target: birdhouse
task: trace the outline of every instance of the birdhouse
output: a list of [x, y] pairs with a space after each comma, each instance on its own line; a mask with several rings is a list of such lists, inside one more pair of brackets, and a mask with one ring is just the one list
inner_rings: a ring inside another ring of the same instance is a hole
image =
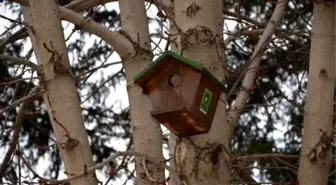
[[169, 51], [165, 52], [157, 59], [146, 68], [134, 77], [134, 83], [138, 85], [143, 89], [143, 93], [149, 96], [152, 104], [153, 110], [150, 115], [172, 132], [179, 137], [183, 137], [206, 133], [209, 132], [221, 92], [224, 88], [223, 84], [219, 81], [202, 65]]

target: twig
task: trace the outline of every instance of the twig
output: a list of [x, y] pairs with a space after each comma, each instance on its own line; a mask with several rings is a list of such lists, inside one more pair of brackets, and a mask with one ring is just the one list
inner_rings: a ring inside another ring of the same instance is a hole
[[[243, 78], [242, 87], [249, 91], [240, 91], [236, 99], [235, 103], [231, 109], [231, 110], [240, 109], [246, 105], [248, 97], [250, 93], [249, 89], [252, 89], [256, 76], [256, 71], [248, 71], [252, 68], [258, 68], [260, 64], [264, 49], [266, 43], [273, 34], [282, 17], [283, 12], [284, 12], [287, 5], [288, 0], [279, 0], [276, 6], [272, 16], [265, 29], [265, 31], [258, 42], [252, 55], [251, 60], [245, 67], [235, 83], [238, 84], [241, 78]], [[228, 116], [230, 124], [235, 125], [237, 124], [240, 115], [240, 111], [236, 112], [230, 112]]]
[[78, 78], [89, 73], [95, 72], [95, 71], [99, 69], [106, 68], [112, 65], [122, 64], [122, 62], [120, 61], [116, 61], [118, 62], [109, 63], [101, 65], [97, 67], [95, 67], [84, 72], [78, 75], [77, 74], [77, 78]]
[[[19, 181], [18, 184], [21, 185], [21, 180], [22, 176], [21, 171], [21, 160], [19, 156], [17, 156], [18, 163], [18, 167], [19, 179], [18, 177]], [[19, 152], [21, 152], [20, 145], [17, 141], [17, 152], [21, 153]]]
[[[127, 182], [133, 177], [134, 178], [135, 169], [133, 169], [132, 172], [131, 171], [127, 178], [122, 185], [126, 185]], [[106, 183], [105, 185], [107, 185]]]
[[41, 94], [45, 92], [45, 90], [40, 90], [39, 92], [33, 93], [26, 96], [13, 102], [13, 103], [4, 108], [5, 109], [0, 110], [0, 114], [1, 114], [13, 108], [16, 108], [14, 107], [26, 100], [34, 98], [41, 95]]
[[41, 67], [39, 65], [35, 64], [32, 62], [19, 58], [7, 55], [1, 54], [0, 55], [0, 60], [7, 60], [16, 64], [23, 65], [27, 66], [35, 70], [36, 71], [40, 71]]
[[[103, 4], [109, 2], [113, 2], [117, 0], [99, 0], [101, 1], [94, 0], [89, 1], [82, 1], [83, 3], [77, 6], [77, 2], [70, 3], [63, 7], [59, 5], [59, 9], [62, 19], [68, 21], [85, 30], [89, 32], [98, 36], [111, 45], [114, 46], [115, 51], [121, 56], [123, 56], [128, 53], [127, 50], [132, 48], [132, 44], [119, 32], [110, 30], [106, 27], [102, 26], [94, 21], [93, 20], [89, 21], [76, 12], [79, 12], [91, 8], [100, 4]], [[171, 9], [160, 1], [159, 0], [155, 0], [154, 3], [155, 4], [166, 12], [171, 12]], [[18, 3], [25, 6], [29, 7], [29, 3], [25, 0], [10, 0], [10, 1]]]
[[243, 156], [238, 156], [234, 157], [233, 161], [234, 160], [238, 160], [255, 159], [268, 157], [272, 158], [276, 157], [279, 158], [283, 158], [298, 159], [299, 157], [299, 155], [280, 154], [274, 153], [268, 153], [266, 154], [255, 154]]
[[22, 25], [24, 25], [28, 27], [28, 25], [27, 25], [23, 22], [9, 18], [5, 16], [1, 15], [0, 14], [0, 18], [4, 19], [10, 22], [15, 23]]
[[[43, 177], [38, 174], [28, 162], [23, 156], [22, 152], [21, 154], [18, 155], [20, 158], [24, 163], [29, 170], [33, 173], [34, 177], [37, 177], [40, 181], [45, 182], [49, 182], [49, 184], [55, 184], [55, 185], [61, 182], [58, 180], [48, 179]], [[31, 184], [35, 184], [33, 183], [28, 183]]]
[[156, 180], [152, 177], [151, 176], [148, 171], [146, 164], [146, 159], [144, 159], [146, 158], [142, 159], [142, 164], [145, 171], [146, 175], [151, 182], [156, 182], [156, 183], [160, 180], [158, 179]]
[[0, 82], [0, 85], [8, 85], [17, 83], [22, 81], [36, 79], [40, 79], [37, 77], [32, 77], [28, 78], [19, 78], [15, 79], [5, 82]]
[[114, 74], [109, 78], [102, 82], [96, 89], [97, 90], [91, 91], [88, 95], [87, 93], [87, 97], [82, 101], [81, 100], [81, 104], [82, 104], [88, 100], [89, 100], [89, 98], [100, 90], [101, 88], [102, 87], [107, 83], [117, 76], [118, 74], [119, 76], [119, 73], [123, 72], [124, 67], [123, 69], [122, 67], [119, 71]]
[[5, 48], [6, 45], [11, 42], [15, 42], [16, 41], [27, 37], [28, 35], [28, 34], [25, 27], [23, 28], [22, 28], [13, 34], [9, 36], [6, 38], [0, 40], [0, 53], [2, 49]]
[[[229, 36], [224, 40], [224, 46], [226, 46], [237, 37], [242, 36], [253, 36], [261, 34], [266, 30], [262, 28], [259, 29], [247, 30], [238, 30], [234, 32], [230, 33], [223, 33], [226, 34]], [[294, 35], [300, 37], [308, 39], [310, 39], [310, 37], [309, 33], [307, 33], [301, 30], [290, 30], [279, 28], [277, 28], [274, 33], [275, 34], [277, 35], [286, 33], [290, 35]], [[290, 37], [281, 35], [284, 37], [288, 40], [291, 39]]]
[[243, 184], [254, 185], [276, 185], [274, 183], [270, 182], [232, 182], [232, 185], [239, 185]]
[[[18, 114], [16, 118], [14, 131], [10, 145], [9, 149], [8, 149], [2, 162], [0, 168], [0, 178], [3, 176], [12, 155], [15, 150], [16, 145], [17, 145], [20, 133], [22, 121], [24, 117], [25, 111], [27, 107], [31, 102], [32, 98], [25, 98], [27, 99], [23, 100], [19, 110]], [[29, 92], [29, 95], [37, 94], [36, 93], [38, 90], [38, 88], [36, 87]]]
[[236, 17], [238, 19], [244, 20], [245, 21], [249, 23], [251, 23], [255, 25], [260, 27], [264, 27], [266, 26], [266, 22], [264, 23], [256, 21], [255, 20], [245, 16], [239, 15], [233, 12], [227, 11], [229, 10], [224, 10], [223, 12], [224, 14], [229, 16]]
[[[64, 183], [68, 183], [69, 181], [83, 177], [87, 174], [92, 172], [98, 169], [100, 169], [106, 165], [111, 161], [118, 157], [123, 156], [134, 156], [149, 160], [155, 164], [158, 164], [162, 162], [158, 161], [157, 161], [148, 156], [147, 155], [138, 153], [138, 152], [127, 151], [125, 152], [118, 152], [115, 154], [111, 155], [107, 158], [102, 161], [102, 162], [95, 165], [89, 168], [88, 168], [83, 172], [77, 175], [75, 175], [69, 178], [61, 180], [52, 180], [44, 178], [37, 174], [31, 167], [27, 166], [33, 173], [34, 175], [38, 177], [42, 180], [46, 182], [49, 182], [48, 185], [56, 185]], [[178, 177], [176, 172], [174, 169], [167, 165], [165, 165], [165, 167], [170, 173], [171, 174], [177, 176], [178, 179]]]

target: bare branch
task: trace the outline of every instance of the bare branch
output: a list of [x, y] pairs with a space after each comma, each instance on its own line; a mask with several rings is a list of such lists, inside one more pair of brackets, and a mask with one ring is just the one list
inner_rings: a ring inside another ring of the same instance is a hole
[[0, 18], [4, 19], [10, 22], [22, 25], [25, 25], [23, 22], [9, 18], [5, 16], [1, 15], [0, 14]]
[[0, 40], [0, 51], [9, 43], [14, 42], [18, 40], [26, 38], [28, 35], [28, 34], [25, 27], [17, 31], [13, 34], [6, 38]]
[[[122, 57], [132, 50], [133, 47], [129, 40], [122, 34], [118, 32], [109, 30], [109, 29], [101, 25], [90, 19], [85, 19], [84, 17], [77, 13], [71, 10], [61, 6], [59, 6], [59, 7], [61, 18], [74, 24], [78, 27], [90, 32], [96, 35], [112, 46], [116, 50], [118, 54]], [[28, 6], [29, 8], [29, 4], [28, 1], [22, 0], [12, 0], [10, 1], [18, 3], [24, 6]]]
[[[76, 13], [73, 11], [79, 12], [91, 8], [100, 4], [104, 4], [110, 2], [115, 2], [118, 0], [104, 0], [100, 1], [94, 0], [86, 1], [88, 0], [84, 0], [80, 1], [75, 1], [70, 3], [63, 7], [59, 5], [60, 12], [62, 19], [66, 20], [87, 31], [96, 35], [101, 38], [112, 46], [115, 47], [114, 48], [120, 56], [124, 56], [132, 47], [131, 43], [121, 34], [119, 32], [115, 32], [111, 31], [107, 28], [93, 21], [94, 20], [87, 19]], [[172, 8], [169, 7], [171, 3], [167, 3], [168, 1], [163, 2], [158, 0], [154, 0], [154, 4], [159, 8], [166, 12], [167, 15], [172, 15]], [[30, 7], [28, 1], [22, 0], [9, 0], [17, 3], [26, 6]]]
[[[238, 94], [234, 104], [231, 108], [229, 114], [229, 123], [233, 125], [237, 125], [241, 111], [234, 111], [237, 110], [241, 110], [246, 104], [250, 91], [253, 87], [254, 82], [256, 77], [257, 70], [260, 64], [261, 59], [265, 48], [265, 42], [267, 42], [275, 32], [276, 28], [279, 23], [283, 13], [287, 5], [288, 0], [278, 0], [278, 1], [272, 16], [265, 30], [256, 46], [251, 58], [251, 60], [244, 68], [235, 83], [237, 85], [243, 77], [244, 78], [242, 84], [241, 90]], [[229, 91], [233, 92], [234, 88]]]
[[[81, 1], [75, 1], [71, 3], [64, 7], [72, 9], [78, 12], [86, 10], [101, 4], [104, 4], [112, 2], [117, 2], [117, 0], [99, 0], [101, 1], [93, 0], [87, 0], [83, 2], [83, 0]], [[172, 15], [173, 14], [173, 10], [171, 7], [170, 9], [171, 3], [169, 0], [144, 0], [153, 4], [160, 9], [164, 11], [165, 11], [166, 14], [168, 14]]]
[[[3, 176], [12, 155], [15, 150], [16, 145], [17, 145], [20, 133], [22, 121], [24, 117], [26, 108], [31, 102], [32, 98], [26, 98], [22, 103], [18, 112], [18, 114], [16, 118], [14, 132], [12, 136], [12, 138], [9, 149], [8, 149], [2, 162], [0, 168], [0, 178]], [[37, 93], [38, 89], [39, 88], [35, 87], [29, 93], [30, 96]]]
[[[46, 182], [50, 182], [47, 184], [52, 185], [67, 183], [72, 180], [80, 178], [85, 177], [85, 175], [89, 173], [102, 168], [106, 165], [108, 165], [109, 162], [114, 160], [119, 157], [132, 156], [139, 157], [143, 159], [147, 160], [155, 164], [160, 165], [161, 165], [161, 161], [157, 161], [144, 154], [139, 153], [130, 151], [125, 151], [127, 152], [118, 152], [112, 155], [102, 161], [102, 162], [95, 165], [86, 169], [86, 170], [79, 174], [73, 176], [69, 178], [61, 180], [52, 180], [44, 178], [37, 173], [27, 162], [25, 162], [27, 166], [32, 172], [34, 175], [38, 177], [42, 180]], [[177, 172], [174, 169], [167, 165], [165, 165], [165, 168], [169, 171], [171, 175], [173, 175], [177, 176]], [[21, 156], [20, 154], [22, 160], [27, 161]]]
[[[246, 36], [253, 35], [253, 36], [264, 33], [265, 31], [265, 29], [261, 28], [260, 29], [246, 30], [242, 30], [244, 31], [239, 30], [235, 32], [231, 33], [225, 33], [229, 35], [224, 41], [224, 45], [226, 46], [237, 37], [242, 36]], [[310, 34], [305, 32], [306, 31], [298, 30], [291, 30], [279, 28], [277, 28], [274, 33], [274, 34], [278, 35], [283, 34], [289, 34], [286, 36], [284, 35], [281, 36], [284, 37], [288, 40], [291, 39], [287, 36], [289, 35], [296, 35], [296, 36], [305, 38], [310, 40]], [[289, 40], [292, 41], [293, 41], [293, 39]]]
[[[34, 177], [37, 177], [40, 181], [45, 182], [49, 182], [49, 184], [59, 184], [60, 181], [58, 180], [48, 179], [43, 177], [38, 174], [28, 162], [22, 155], [24, 154], [20, 153], [19, 153], [18, 157], [19, 155], [19, 157], [30, 171], [33, 173]], [[28, 183], [31, 184], [35, 184], [33, 183]], [[40, 182], [37, 183], [40, 184]]]
[[30, 94], [18, 100], [17, 100], [3, 109], [0, 110], [0, 114], [2, 114], [10, 109], [16, 108], [14, 107], [25, 101], [29, 99], [31, 99], [41, 95], [41, 94], [45, 92], [46, 91], [42, 89], [42, 90], [39, 91], [35, 93]]
[[29, 61], [19, 58], [7, 55], [1, 54], [0, 55], [0, 60], [6, 60], [12, 62], [16, 64], [23, 65], [27, 66], [35, 70], [36, 71], [40, 71], [40, 66], [30, 61]]
[[16, 77], [16, 80], [15, 78], [9, 81], [5, 82], [0, 82], [0, 85], [8, 85], [17, 83], [22, 81], [36, 79], [40, 79], [38, 77], [34, 77], [26, 78]]
[[264, 22], [259, 22], [255, 20], [245, 16], [239, 15], [237, 13], [231, 12], [227, 10], [225, 10], [222, 12], [226, 15], [234, 17], [240, 20], [243, 20], [247, 22], [260, 27], [264, 27], [266, 26], [266, 22], [262, 23]]
[[151, 182], [159, 182], [159, 179], [156, 180], [152, 177], [151, 176], [148, 171], [147, 167], [145, 166], [147, 166], [146, 163], [146, 159], [142, 159], [142, 164], [144, 168], [146, 175]]
[[264, 158], [268, 157], [273, 158], [277, 157], [280, 158], [289, 158], [294, 159], [292, 158], [296, 159], [299, 158], [299, 155], [280, 154], [274, 153], [268, 153], [266, 154], [254, 154], [243, 156], [238, 156], [234, 157], [234, 160], [238, 160], [255, 159]]

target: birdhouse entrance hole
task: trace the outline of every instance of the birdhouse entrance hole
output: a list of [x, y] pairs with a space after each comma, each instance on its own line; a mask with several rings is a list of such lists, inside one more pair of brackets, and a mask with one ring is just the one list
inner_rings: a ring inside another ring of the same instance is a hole
[[189, 60], [172, 52], [167, 51], [134, 78], [136, 84], [137, 84], [143, 89], [143, 93], [149, 95], [153, 108], [151, 115], [159, 122], [172, 132], [179, 137], [189, 136], [206, 133], [209, 131], [217, 105], [221, 91], [224, 90], [224, 86], [203, 66], [195, 62]]

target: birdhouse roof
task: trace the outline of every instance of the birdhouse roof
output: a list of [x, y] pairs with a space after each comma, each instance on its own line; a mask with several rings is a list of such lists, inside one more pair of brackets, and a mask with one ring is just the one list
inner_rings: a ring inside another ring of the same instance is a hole
[[143, 82], [152, 79], [154, 75], [158, 72], [163, 68], [162, 64], [163, 64], [165, 60], [166, 62], [168, 57], [175, 59], [174, 61], [178, 61], [184, 64], [205, 75], [211, 79], [224, 91], [225, 89], [224, 85], [208, 70], [201, 64], [186, 58], [175, 53], [170, 51], [166, 51], [163, 53], [153, 62], [140, 72], [132, 79], [135, 81], [141, 81]]

